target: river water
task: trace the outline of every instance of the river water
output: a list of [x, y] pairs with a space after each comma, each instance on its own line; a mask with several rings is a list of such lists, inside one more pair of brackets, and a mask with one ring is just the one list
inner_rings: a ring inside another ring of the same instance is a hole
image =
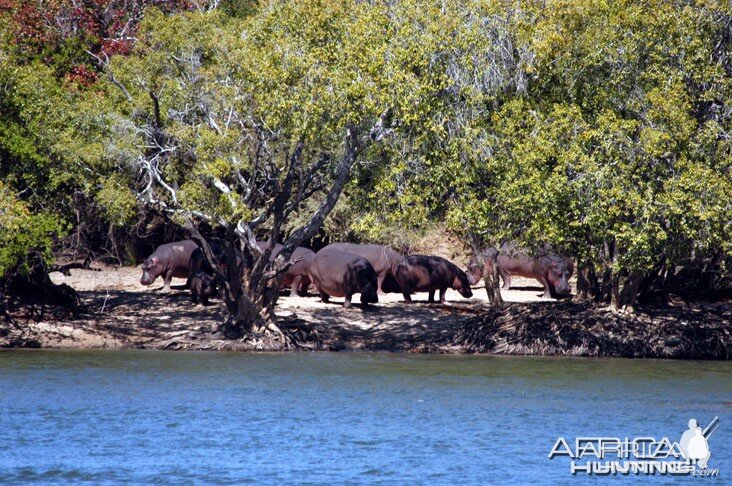
[[[248, 354], [137, 351], [0, 351], [0, 483], [240, 483], [347, 483], [574, 484], [634, 481], [652, 484], [732, 484], [732, 363], [605, 359], [525, 358], [349, 353]], [[717, 415], [721, 424], [708, 441], [712, 456], [708, 467], [719, 469], [718, 477], [662, 476], [572, 476], [568, 457], [547, 458], [559, 435], [573, 445], [576, 436], [612, 437], [665, 436], [677, 442], [692, 417], [704, 427]]]

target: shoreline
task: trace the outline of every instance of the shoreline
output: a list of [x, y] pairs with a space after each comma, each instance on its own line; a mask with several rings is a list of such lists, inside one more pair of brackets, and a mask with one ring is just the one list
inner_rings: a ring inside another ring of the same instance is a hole
[[412, 353], [396, 350], [370, 350], [366, 349], [330, 350], [306, 350], [302, 349], [284, 350], [236, 350], [190, 349], [131, 348], [122, 348], [42, 347], [0, 347], [0, 356], [4, 353], [112, 353], [121, 352], [203, 354], [217, 355], [229, 353], [233, 354], [266, 355], [295, 355], [302, 354], [327, 355], [331, 354], [352, 355], [418, 356], [426, 358], [433, 357], [456, 358], [471, 357], [497, 359], [556, 360], [578, 360], [617, 361], [615, 360], [666, 362], [694, 362], [698, 363], [715, 362], [727, 362], [731, 359], [656, 358], [639, 358], [616, 356], [597, 356], [563, 355], [508, 354], [475, 352], [467, 353]]
[[[728, 302], [698, 302], [668, 306], [641, 307], [635, 314], [622, 314], [589, 304], [543, 299], [539, 288], [528, 279], [504, 294], [508, 305], [500, 311], [489, 308], [484, 289], [476, 288], [472, 299], [464, 299], [455, 292], [448, 292], [448, 304], [427, 304], [425, 294], [418, 294], [416, 303], [405, 305], [400, 294], [380, 295], [380, 304], [366, 308], [343, 309], [338, 298], [332, 304], [324, 304], [315, 296], [279, 299], [276, 310], [282, 325], [289, 327], [302, 338], [302, 346], [288, 351], [350, 352], [355, 351], [440, 354], [476, 354], [496, 356], [556, 356], [726, 360], [732, 358], [732, 305]], [[219, 300], [207, 307], [192, 305], [188, 292], [178, 289], [166, 294], [138, 284], [138, 267], [105, 268], [100, 272], [76, 269], [66, 282], [76, 289], [88, 312], [73, 316], [56, 312], [52, 309], [24, 308], [8, 309], [15, 322], [0, 322], [0, 348], [85, 349], [136, 349], [286, 352], [273, 337], [250, 337], [243, 340], [224, 340], [215, 331], [227, 314]]]

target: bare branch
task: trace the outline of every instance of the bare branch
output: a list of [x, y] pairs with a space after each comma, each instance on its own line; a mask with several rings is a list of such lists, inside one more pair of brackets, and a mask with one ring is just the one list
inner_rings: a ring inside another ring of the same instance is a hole
[[305, 240], [311, 238], [322, 226], [326, 218], [335, 206], [342, 191], [349, 178], [351, 169], [356, 161], [357, 155], [361, 148], [355, 128], [351, 124], [346, 128], [344, 153], [338, 165], [337, 174], [329, 192], [325, 199], [306, 225], [299, 228], [291, 234], [284, 246], [283, 251], [285, 255], [291, 254], [295, 247], [301, 244]]

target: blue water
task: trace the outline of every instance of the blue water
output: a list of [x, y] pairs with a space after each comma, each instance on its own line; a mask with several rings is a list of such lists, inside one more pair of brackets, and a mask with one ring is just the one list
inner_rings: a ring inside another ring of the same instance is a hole
[[[732, 363], [596, 359], [520, 358], [349, 353], [246, 354], [133, 351], [0, 351], [0, 483], [265, 483], [344, 483], [575, 484], [630, 481], [657, 484], [732, 484]], [[717, 415], [722, 423], [709, 441], [712, 455], [708, 466], [720, 469], [717, 478], [667, 477], [572, 477], [567, 458], [546, 458], [558, 435], [573, 441], [575, 436], [665, 436], [678, 441], [690, 418], [696, 418], [703, 427]]]

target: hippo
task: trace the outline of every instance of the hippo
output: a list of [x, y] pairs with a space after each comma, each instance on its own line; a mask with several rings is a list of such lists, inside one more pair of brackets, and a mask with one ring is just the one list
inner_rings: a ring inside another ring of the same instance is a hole
[[[291, 256], [293, 260], [300, 258], [298, 262], [286, 270], [282, 277], [280, 284], [280, 288], [292, 287], [290, 296], [296, 296], [298, 292], [306, 292], [311, 283], [307, 273], [307, 269], [315, 254], [313, 251], [302, 247], [297, 247], [293, 252]], [[216, 260], [220, 271], [225, 274], [227, 265], [226, 258], [226, 248], [224, 242], [218, 239], [212, 239], [209, 244]], [[191, 256], [190, 271], [191, 275], [198, 271], [212, 272], [210, 265], [205, 261], [203, 253], [201, 249], [197, 248]], [[283, 245], [277, 243], [272, 250], [269, 258], [272, 262], [283, 248]], [[258, 241], [257, 244], [263, 252], [266, 242]], [[242, 266], [243, 261], [241, 256], [237, 254], [237, 263]]]
[[[323, 248], [334, 249], [357, 255], [367, 259], [370, 262], [377, 274], [378, 293], [385, 293], [384, 281], [388, 275], [395, 276], [395, 271], [397, 267], [405, 258], [389, 247], [383, 245], [371, 244], [337, 243], [333, 243]], [[401, 292], [401, 288], [395, 288], [393, 284], [397, 283], [394, 279], [390, 279], [388, 291]]]
[[[209, 263], [205, 260], [203, 252], [201, 248], [197, 247], [191, 255], [189, 266], [191, 276], [199, 271], [203, 271], [208, 273], [212, 273], [212, 269]], [[220, 271], [225, 274], [227, 263], [226, 258], [226, 248], [224, 242], [218, 239], [212, 239], [209, 244]]]
[[[300, 260], [285, 271], [280, 282], [280, 288], [291, 287], [290, 297], [298, 296], [298, 291], [305, 294], [311, 282], [308, 273], [309, 266], [315, 256], [315, 252], [309, 249], [302, 247], [296, 247], [290, 256], [290, 260]], [[270, 260], [274, 260], [277, 256], [282, 251], [283, 245], [276, 243], [270, 255]], [[265, 246], [266, 242], [257, 242], [258, 246], [263, 250]]]
[[328, 302], [330, 296], [339, 297], [346, 297], [343, 306], [347, 308], [351, 307], [351, 299], [354, 293], [361, 293], [361, 304], [378, 303], [377, 288], [377, 276], [375, 270], [368, 260], [357, 255], [326, 247], [316, 254], [309, 267], [309, 277], [317, 286], [323, 302]]
[[169, 290], [172, 277], [183, 278], [188, 278], [190, 274], [190, 266], [189, 268], [191, 254], [197, 249], [196, 243], [191, 240], [182, 240], [158, 246], [154, 252], [145, 260], [142, 267], [143, 271], [140, 281], [142, 285], [150, 285], [155, 281], [158, 276], [162, 275], [164, 284], [163, 290]]
[[472, 291], [466, 274], [452, 262], [438, 256], [410, 255], [396, 268], [396, 278], [401, 287], [406, 302], [411, 302], [411, 294], [415, 292], [429, 292], [429, 302], [434, 302], [434, 294], [436, 290], [440, 290], [440, 303], [446, 304], [446, 292], [448, 287], [458, 291], [463, 297], [468, 298], [472, 297]]
[[[298, 291], [302, 294], [306, 294], [311, 282], [308, 272], [309, 267], [316, 254], [312, 250], [302, 247], [296, 247], [289, 258], [293, 260], [301, 259], [286, 270], [282, 276], [280, 283], [280, 289], [291, 287], [290, 297], [294, 297], [298, 296]], [[272, 250], [270, 257], [270, 261], [274, 260], [282, 250], [283, 245], [277, 243]], [[264, 250], [266, 242], [257, 242], [260, 249]]]
[[217, 290], [215, 278], [211, 274], [204, 271], [197, 271], [196, 273], [192, 274], [189, 280], [190, 286], [191, 297], [194, 304], [199, 303], [203, 305], [208, 305], [209, 303], [208, 298], [215, 295]]
[[[485, 270], [490, 272], [492, 259], [497, 255], [498, 270], [504, 282], [502, 290], [510, 290], [512, 274], [537, 280], [543, 285], [545, 298], [567, 295], [571, 294], [571, 288], [569, 284], [569, 280], [573, 274], [574, 266], [572, 259], [549, 252], [544, 252], [534, 257], [529, 256], [526, 251], [518, 249], [513, 245], [504, 244], [499, 252], [494, 248], [490, 248], [480, 251], [486, 266]], [[471, 284], [476, 284], [483, 274], [483, 270], [478, 263], [478, 259], [476, 255], [469, 262], [467, 270], [468, 277]]]
[[309, 249], [302, 247], [297, 247], [293, 252], [291, 256], [291, 260], [301, 259], [292, 266], [284, 273], [280, 284], [281, 288], [290, 287], [291, 291], [290, 296], [295, 297], [299, 293], [306, 294], [311, 282], [308, 272], [310, 265], [315, 257], [316, 253]]

